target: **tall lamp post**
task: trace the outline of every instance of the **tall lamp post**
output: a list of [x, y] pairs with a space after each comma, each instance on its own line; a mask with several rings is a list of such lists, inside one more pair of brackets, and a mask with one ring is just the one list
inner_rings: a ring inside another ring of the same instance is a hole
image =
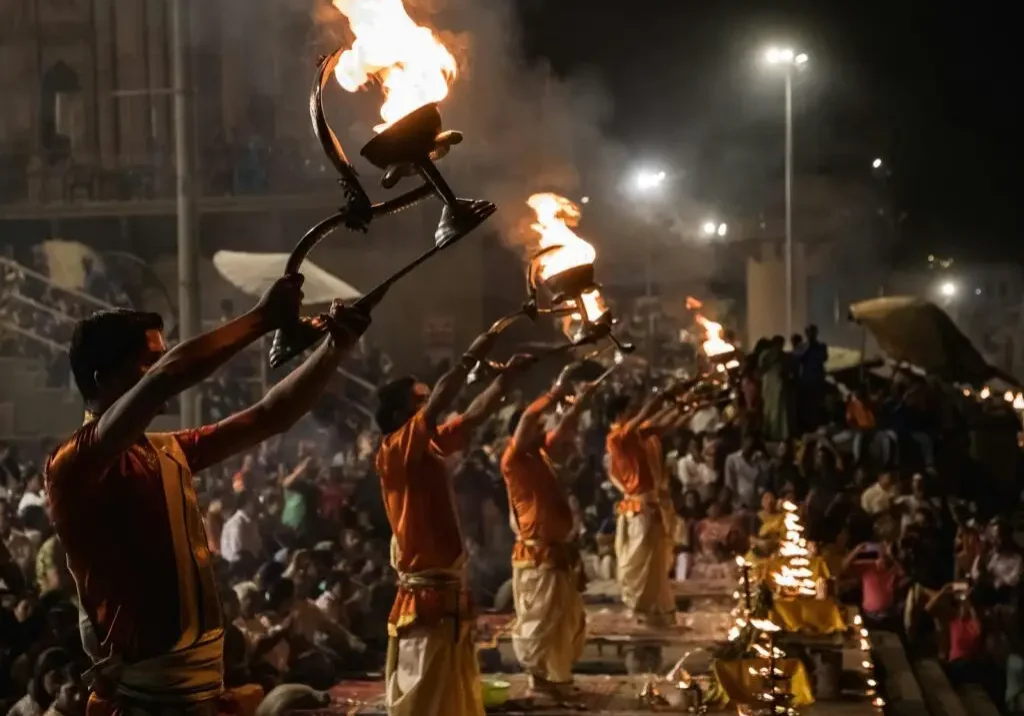
[[[174, 113], [175, 158], [177, 179], [176, 188], [178, 270], [178, 325], [179, 339], [182, 343], [200, 333], [200, 302], [198, 278], [198, 261], [196, 197], [194, 174], [196, 162], [191, 79], [189, 71], [189, 53], [188, 49], [190, 20], [184, 0], [171, 0], [172, 66]], [[193, 386], [180, 394], [180, 415], [182, 428], [197, 427], [200, 418], [199, 391]]]
[[[645, 253], [645, 296], [648, 314], [646, 337], [648, 360], [653, 359], [655, 339], [655, 314], [653, 308], [653, 274], [654, 248], [652, 232], [646, 232]], [[648, 199], [655, 197], [660, 191], [667, 178], [666, 172], [662, 170], [642, 169], [635, 174], [633, 182], [633, 189], [636, 194]]]
[[785, 77], [785, 106], [786, 124], [785, 147], [785, 274], [786, 336], [793, 336], [794, 282], [792, 226], [793, 144], [793, 120], [792, 97], [793, 75], [795, 71], [805, 66], [809, 59], [807, 53], [797, 52], [791, 48], [769, 48], [765, 54], [765, 61], [770, 65], [783, 67]]

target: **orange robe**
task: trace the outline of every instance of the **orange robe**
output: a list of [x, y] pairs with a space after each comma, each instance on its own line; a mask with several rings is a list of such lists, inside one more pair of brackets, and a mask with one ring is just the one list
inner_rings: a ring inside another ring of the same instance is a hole
[[624, 496], [617, 506], [618, 515], [615, 546], [617, 575], [623, 602], [632, 613], [644, 621], [657, 625], [674, 620], [675, 604], [669, 581], [669, 572], [671, 564], [671, 535], [666, 529], [658, 494], [659, 481], [656, 470], [657, 462], [652, 463], [652, 450], [638, 429], [628, 429], [622, 424], [613, 424], [607, 438], [607, 448], [610, 458], [610, 478], [622, 491]]
[[399, 575], [399, 589], [388, 623], [391, 640], [389, 645], [386, 700], [390, 716], [477, 716], [483, 714], [474, 639], [473, 616], [463, 572], [465, 557], [450, 479], [444, 458], [464, 448], [467, 437], [458, 418], [434, 429], [422, 410], [398, 430], [384, 437], [376, 458], [376, 468], [381, 481], [385, 507], [393, 533], [393, 564]]
[[658, 435], [652, 432], [643, 438], [646, 455], [654, 477], [659, 510], [667, 536], [674, 537], [667, 540], [666, 545], [670, 566], [674, 560], [675, 552], [674, 540], [676, 515], [673, 501], [669, 474], [665, 466], [662, 440]]
[[211, 464], [205, 446], [214, 427], [160, 434], [147, 434], [121, 454], [105, 454], [96, 441], [97, 420], [91, 418], [49, 457], [43, 474], [56, 531], [67, 553], [68, 566], [77, 586], [81, 607], [80, 624], [84, 647], [95, 663], [96, 685], [87, 707], [88, 716], [118, 714], [133, 709], [165, 711], [195, 707], [214, 713], [223, 699], [223, 637], [222, 614], [204, 526], [191, 475]]
[[586, 616], [580, 589], [581, 566], [577, 550], [572, 542], [574, 535], [574, 520], [568, 503], [547, 453], [549, 442], [545, 438], [545, 445], [522, 449], [514, 440], [510, 442], [502, 458], [501, 467], [508, 494], [512, 521], [517, 537], [512, 556], [513, 576], [513, 592], [517, 618], [512, 631], [513, 650], [532, 682], [537, 678], [556, 685], [572, 682], [572, 666], [581, 655], [585, 642]]

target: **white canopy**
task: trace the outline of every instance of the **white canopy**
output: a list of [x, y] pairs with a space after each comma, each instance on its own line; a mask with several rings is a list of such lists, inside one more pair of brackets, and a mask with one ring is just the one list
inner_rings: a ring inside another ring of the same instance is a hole
[[[258, 253], [227, 251], [217, 251], [213, 258], [214, 266], [223, 277], [241, 291], [251, 296], [260, 296], [283, 274], [289, 254], [285, 253]], [[329, 303], [335, 299], [352, 300], [359, 298], [362, 294], [349, 284], [307, 260], [302, 264], [301, 272], [305, 278], [303, 286], [304, 304], [309, 305]]]

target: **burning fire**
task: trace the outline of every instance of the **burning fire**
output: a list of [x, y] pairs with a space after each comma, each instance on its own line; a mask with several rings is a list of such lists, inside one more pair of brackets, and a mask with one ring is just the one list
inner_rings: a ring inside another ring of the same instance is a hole
[[346, 91], [355, 92], [374, 79], [379, 79], [383, 88], [384, 100], [380, 112], [383, 123], [376, 126], [375, 131], [382, 132], [398, 120], [424, 105], [444, 99], [457, 72], [456, 63], [453, 56], [428, 28], [416, 25], [406, 12], [401, 0], [333, 0], [333, 4], [348, 20], [355, 38], [353, 46], [342, 54], [335, 70], [335, 78]]
[[[710, 320], [701, 314], [696, 312], [695, 319], [703, 328], [707, 337], [703, 344], [703, 348], [708, 358], [729, 353], [735, 350], [734, 346], [723, 339], [723, 328], [721, 324]], [[687, 310], [696, 311], [703, 307], [703, 302], [689, 295], [686, 300]]]
[[803, 527], [800, 520], [797, 506], [786, 500], [782, 505], [784, 512], [785, 537], [779, 545], [779, 556], [785, 560], [778, 571], [771, 574], [772, 580], [780, 592], [788, 596], [817, 596], [817, 584], [813, 578], [814, 574], [810, 568], [809, 551], [806, 538], [802, 537]]
[[[536, 220], [530, 227], [540, 235], [539, 250], [558, 247], [538, 258], [540, 279], [546, 279], [573, 268], [593, 263], [596, 258], [596, 251], [592, 245], [577, 235], [572, 229], [578, 225], [581, 218], [581, 212], [578, 206], [567, 198], [551, 193], [531, 195], [526, 203], [535, 211]], [[592, 321], [604, 314], [608, 309], [600, 293], [596, 288], [580, 294], [587, 319]], [[581, 316], [574, 314], [573, 319], [580, 320]]]

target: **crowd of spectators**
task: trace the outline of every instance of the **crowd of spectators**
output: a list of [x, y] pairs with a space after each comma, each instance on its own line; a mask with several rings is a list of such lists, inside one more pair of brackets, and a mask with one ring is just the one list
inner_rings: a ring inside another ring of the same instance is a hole
[[[901, 368], [882, 378], [861, 372], [850, 390], [826, 374], [827, 349], [811, 327], [804, 336], [761, 341], [744, 357], [731, 403], [705, 405], [664, 446], [664, 469], [670, 474], [677, 514], [675, 574], [680, 579], [728, 573], [733, 555], [754, 548], [778, 526], [782, 499], [801, 505], [808, 534], [828, 564], [838, 596], [859, 606], [869, 626], [903, 634], [910, 649], [938, 653], [955, 679], [978, 681], [1012, 706], [1024, 695], [1024, 651], [1018, 622], [1022, 556], [1013, 539], [1013, 506], [977, 498], [985, 473], [971, 465], [951, 412], [938, 407], [949, 398], [937, 382]], [[386, 619], [397, 588], [389, 557], [390, 532], [372, 462], [378, 437], [356, 387], [349, 386], [285, 436], [196, 477], [210, 548], [216, 556], [226, 622], [227, 685], [303, 683], [322, 689], [350, 676], [380, 670], [387, 653]], [[21, 713], [75, 714], [83, 692], [78, 676], [86, 665], [79, 642], [73, 586], [48, 520], [39, 471], [45, 445], [33, 456], [5, 447], [0, 453], [0, 700], [20, 703]], [[510, 426], [526, 398], [515, 393], [451, 469], [467, 551], [469, 585], [479, 606], [511, 610], [509, 505], [498, 466]], [[573, 455], [557, 468], [568, 491], [586, 571], [592, 580], [614, 577], [614, 491], [605, 466], [606, 406], [618, 394], [644, 395], [663, 382], [644, 365], [626, 365], [604, 384], [582, 418]], [[351, 367], [375, 383], [386, 378], [389, 367], [379, 354], [366, 350]], [[213, 402], [211, 420], [240, 406], [242, 396]]]

